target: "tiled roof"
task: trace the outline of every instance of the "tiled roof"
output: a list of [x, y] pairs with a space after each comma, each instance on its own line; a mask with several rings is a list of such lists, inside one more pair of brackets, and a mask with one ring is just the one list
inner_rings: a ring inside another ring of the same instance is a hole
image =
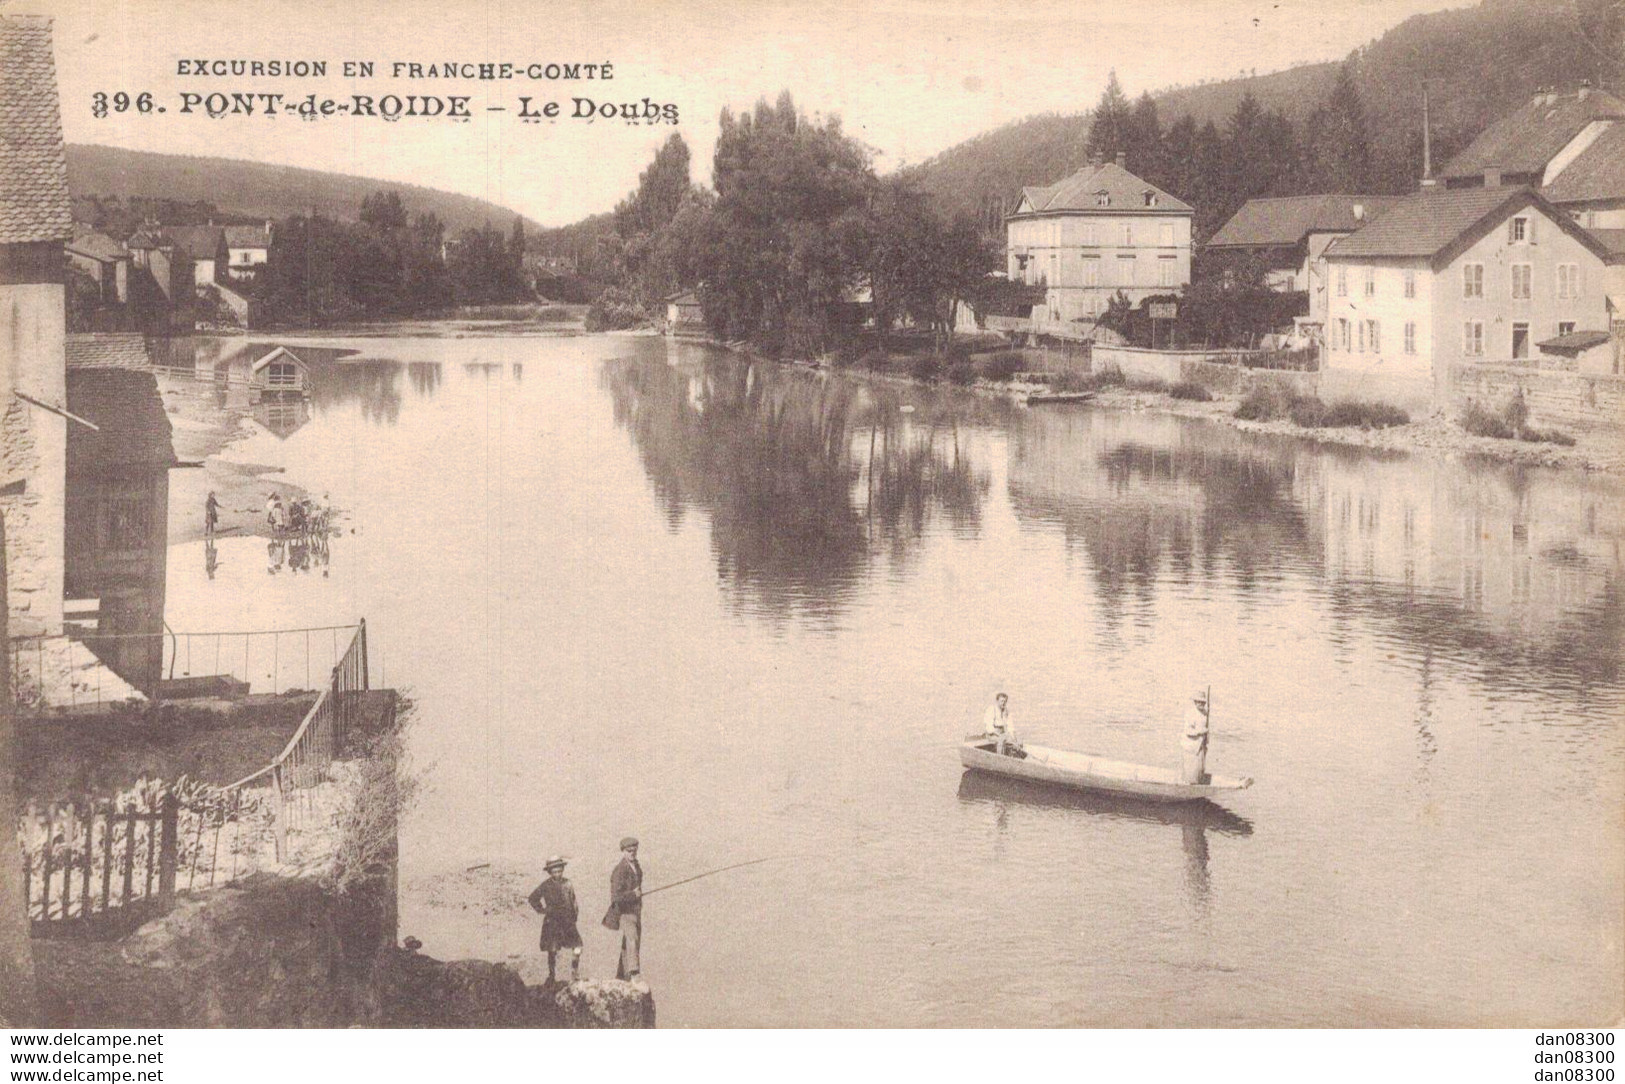
[[[1351, 232], [1402, 197], [1391, 196], [1310, 195], [1249, 200], [1208, 242], [1208, 247], [1271, 247], [1296, 245], [1313, 232]], [[1354, 211], [1355, 206], [1363, 207], [1364, 219], [1356, 219]]]
[[110, 236], [91, 229], [76, 229], [72, 239], [66, 246], [73, 251], [100, 260], [106, 261], [129, 257], [128, 249]]
[[0, 16], [0, 244], [54, 241], [71, 237], [73, 229], [49, 18]]
[[1610, 229], [1594, 228], [1587, 230], [1607, 251], [1609, 256], [1609, 262], [1619, 262], [1625, 259], [1625, 228], [1619, 229]]
[[[1031, 187], [1024, 189], [1024, 195], [1033, 201], [1034, 213], [1049, 213], [1063, 211], [1089, 211], [1111, 213], [1130, 211], [1149, 211], [1154, 213], [1191, 212], [1192, 207], [1113, 162], [1097, 165], [1087, 166], [1055, 185], [1043, 188]], [[1156, 198], [1155, 207], [1145, 206], [1145, 195], [1149, 192]], [[1098, 199], [1102, 192], [1109, 201], [1103, 207]]]
[[228, 246], [234, 248], [268, 248], [270, 244], [270, 234], [263, 225], [229, 225], [223, 228]]
[[1539, 202], [1532, 189], [1517, 187], [1465, 189], [1425, 189], [1397, 201], [1358, 230], [1334, 242], [1327, 250], [1328, 257], [1433, 257], [1491, 214], [1520, 202]]
[[1625, 121], [1616, 121], [1554, 178], [1551, 184], [1543, 188], [1543, 194], [1554, 202], [1563, 202], [1625, 198]]
[[1611, 337], [1610, 332], [1598, 330], [1574, 331], [1536, 344], [1543, 350], [1558, 353], [1570, 352], [1577, 353], [1608, 342]]
[[1583, 98], [1579, 92], [1562, 95], [1538, 95], [1519, 109], [1492, 124], [1440, 171], [1441, 177], [1463, 177], [1480, 175], [1490, 168], [1502, 172], [1542, 172], [1550, 161], [1582, 130], [1594, 120], [1605, 117], [1625, 117], [1625, 103], [1602, 90], [1590, 90]]
[[69, 369], [108, 368], [147, 369], [152, 367], [145, 340], [140, 333], [73, 333], [66, 336], [66, 364]]
[[177, 461], [172, 446], [172, 426], [159, 394], [154, 373], [116, 368], [69, 369], [66, 384], [68, 410], [100, 427], [94, 431], [78, 425], [69, 425], [68, 471], [73, 477], [86, 473], [101, 473], [121, 467], [148, 466], [170, 467]]
[[163, 231], [174, 243], [176, 247], [192, 260], [202, 260], [215, 259], [224, 234], [223, 226], [182, 226], [164, 227]]

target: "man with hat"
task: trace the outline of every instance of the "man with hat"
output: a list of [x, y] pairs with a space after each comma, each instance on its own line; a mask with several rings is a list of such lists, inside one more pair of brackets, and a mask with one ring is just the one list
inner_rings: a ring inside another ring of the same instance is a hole
[[561, 856], [552, 856], [543, 867], [549, 876], [529, 894], [528, 901], [533, 909], [544, 916], [539, 946], [547, 955], [550, 985], [556, 982], [555, 962], [557, 953], [563, 949], [570, 948], [572, 981], [579, 978], [579, 965], [583, 943], [577, 927], [578, 905], [573, 886], [563, 873], [567, 863]]
[[1204, 689], [1198, 689], [1192, 696], [1192, 706], [1186, 710], [1184, 733], [1182, 740], [1183, 766], [1182, 781], [1187, 784], [1203, 784], [1208, 778], [1205, 772], [1205, 759], [1208, 747], [1209, 723], [1208, 692]]
[[637, 860], [638, 839], [631, 837], [621, 839], [622, 859], [612, 872], [610, 888], [611, 902], [602, 922], [606, 928], [620, 930], [622, 937], [621, 951], [617, 972], [617, 979], [636, 979], [640, 973], [641, 917], [641, 887], [643, 880], [643, 872]]

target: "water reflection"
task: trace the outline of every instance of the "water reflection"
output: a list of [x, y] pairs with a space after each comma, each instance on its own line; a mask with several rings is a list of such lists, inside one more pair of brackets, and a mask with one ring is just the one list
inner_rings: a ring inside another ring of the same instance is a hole
[[120, 369], [78, 369], [67, 372], [68, 410], [98, 425], [97, 431], [78, 425], [68, 426], [65, 503], [64, 594], [69, 600], [97, 600], [95, 633], [83, 636], [87, 645], [114, 672], [138, 689], [151, 694], [162, 676], [164, 614], [167, 566], [168, 471], [175, 465], [170, 426], [153, 373]]
[[[311, 399], [315, 413], [321, 414], [357, 403], [365, 419], [375, 424], [392, 426], [398, 423], [402, 408], [402, 397], [400, 389], [401, 363], [392, 360], [368, 358], [347, 361], [324, 368], [312, 382]], [[435, 376], [428, 378], [420, 370], [411, 377], [415, 389], [419, 378], [432, 379], [433, 387], [439, 384], [438, 366], [433, 366]]]

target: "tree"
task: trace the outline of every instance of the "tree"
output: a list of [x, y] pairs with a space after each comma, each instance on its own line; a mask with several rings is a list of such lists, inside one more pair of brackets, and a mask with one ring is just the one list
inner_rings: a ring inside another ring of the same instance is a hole
[[1108, 157], [1119, 151], [1128, 151], [1135, 133], [1133, 112], [1113, 69], [1109, 74], [1108, 83], [1092, 115], [1086, 149], [1091, 158], [1098, 156]]
[[1142, 92], [1129, 119], [1127, 143], [1123, 149], [1128, 151], [1130, 168], [1141, 177], [1160, 187], [1165, 187], [1165, 163], [1162, 131], [1156, 104], [1148, 92]]
[[1342, 193], [1362, 193], [1368, 190], [1373, 177], [1372, 158], [1365, 113], [1356, 84], [1352, 62], [1342, 65], [1329, 97], [1309, 118], [1305, 140], [1305, 155], [1310, 184], [1318, 191]]
[[405, 228], [407, 224], [407, 214], [398, 192], [391, 190], [374, 192], [364, 198], [361, 206], [359, 221], [380, 230], [389, 230]]

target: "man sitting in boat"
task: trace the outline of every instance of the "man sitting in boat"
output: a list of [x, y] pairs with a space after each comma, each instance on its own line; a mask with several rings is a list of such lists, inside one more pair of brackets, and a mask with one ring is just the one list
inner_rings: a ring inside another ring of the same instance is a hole
[[1009, 696], [1003, 691], [996, 694], [995, 701], [988, 709], [984, 716], [984, 727], [986, 734], [994, 739], [997, 753], [1001, 755], [1008, 755], [1020, 758], [1026, 756], [1015, 736], [1012, 717], [1008, 709]]
[[1186, 784], [1196, 785], [1205, 783], [1208, 778], [1205, 772], [1205, 758], [1208, 746], [1209, 730], [1208, 693], [1204, 688], [1194, 692], [1192, 706], [1187, 709], [1182, 743], [1183, 763], [1182, 781]]

